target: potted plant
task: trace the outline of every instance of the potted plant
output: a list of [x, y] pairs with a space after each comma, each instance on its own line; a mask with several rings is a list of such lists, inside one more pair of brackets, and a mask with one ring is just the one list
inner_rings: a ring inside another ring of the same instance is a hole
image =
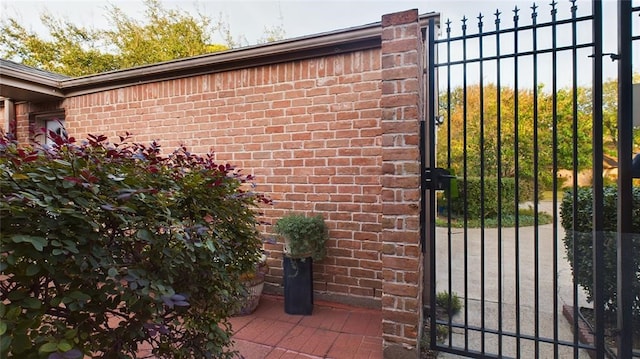
[[275, 232], [284, 239], [284, 251], [285, 255], [291, 258], [295, 258], [304, 259], [310, 257], [316, 260], [322, 260], [326, 255], [326, 249], [325, 244], [328, 237], [328, 233], [326, 225], [321, 215], [309, 216], [302, 214], [293, 213], [293, 214], [286, 215], [277, 221], [274, 227]]
[[240, 304], [240, 308], [234, 315], [238, 316], [241, 315], [247, 315], [253, 313], [257, 307], [264, 287], [265, 276], [268, 271], [267, 256], [263, 253], [260, 259], [251, 271], [243, 273], [240, 278], [247, 292], [239, 299]]
[[328, 238], [328, 231], [322, 215], [308, 216], [293, 213], [278, 219], [273, 230], [284, 239], [284, 257], [283, 261], [284, 277], [285, 312], [289, 314], [295, 314], [310, 315], [313, 309], [313, 279], [312, 264], [313, 260], [322, 260], [326, 255], [326, 242]]

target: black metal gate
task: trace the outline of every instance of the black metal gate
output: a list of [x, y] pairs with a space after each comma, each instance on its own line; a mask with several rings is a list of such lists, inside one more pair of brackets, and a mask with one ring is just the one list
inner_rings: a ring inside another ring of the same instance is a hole
[[[424, 208], [425, 247], [429, 264], [426, 276], [431, 349], [468, 357], [567, 358], [640, 357], [637, 347], [640, 311], [640, 190], [633, 177], [632, 158], [640, 143], [634, 143], [633, 86], [634, 70], [633, 49], [640, 41], [640, 8], [629, 1], [605, 2], [594, 0], [590, 3], [571, 1], [531, 7], [461, 19], [461, 23], [430, 21], [427, 31], [427, 120], [423, 126]], [[607, 39], [613, 39], [615, 51], [603, 52]], [[614, 77], [602, 76], [615, 65]], [[617, 12], [603, 17], [613, 6]]]

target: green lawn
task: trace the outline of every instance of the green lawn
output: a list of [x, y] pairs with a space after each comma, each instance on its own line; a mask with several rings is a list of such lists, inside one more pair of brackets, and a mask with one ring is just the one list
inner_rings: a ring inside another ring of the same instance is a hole
[[[535, 216], [532, 209], [521, 209], [518, 215], [519, 227], [535, 225]], [[501, 220], [502, 227], [514, 227], [516, 222], [516, 215], [502, 215]], [[539, 225], [542, 225], [552, 223], [553, 217], [545, 212], [539, 212], [537, 218]], [[465, 222], [463, 217], [451, 217], [451, 226], [455, 228], [461, 228], [465, 227]], [[467, 228], [477, 228], [482, 226], [482, 221], [478, 218], [469, 218], [467, 221]], [[484, 218], [484, 227], [490, 228], [494, 228], [498, 226], [498, 218]], [[436, 219], [436, 226], [441, 227], [448, 227], [448, 220], [446, 216], [438, 216]]]
[[[548, 191], [544, 191], [542, 194], [542, 200], [547, 201], [552, 201], [553, 199], [553, 191], [549, 190]], [[558, 201], [561, 201], [564, 195], [564, 190], [559, 190], [558, 189], [557, 194]]]

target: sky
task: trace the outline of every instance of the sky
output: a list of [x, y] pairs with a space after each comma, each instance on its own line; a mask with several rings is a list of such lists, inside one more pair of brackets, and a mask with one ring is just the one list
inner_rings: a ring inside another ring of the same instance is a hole
[[[276, 25], [281, 21], [288, 37], [296, 37], [367, 24], [380, 21], [383, 14], [412, 9], [418, 9], [420, 13], [439, 12], [444, 18], [461, 19], [464, 15], [474, 18], [481, 12], [489, 17], [499, 8], [510, 19], [512, 15], [507, 13], [515, 7], [524, 8], [522, 18], [529, 18], [530, 6], [534, 3], [529, 0], [499, 0], [495, 1], [475, 0], [422, 0], [418, 1], [398, 0], [279, 0], [160, 0], [168, 8], [176, 8], [191, 12], [199, 9], [208, 16], [216, 17], [222, 13], [229, 23], [233, 32], [238, 35], [243, 34], [250, 43], [255, 43], [262, 35], [264, 27]], [[22, 20], [24, 25], [36, 31], [44, 30], [36, 15], [47, 9], [54, 15], [66, 17], [80, 25], [102, 27], [107, 26], [104, 9], [107, 4], [114, 4], [130, 15], [141, 16], [144, 8], [142, 0], [0, 0], [2, 16], [16, 16]], [[540, 13], [549, 13], [548, 0], [540, 1]], [[565, 8], [567, 12], [570, 6], [569, 0], [557, 0], [559, 9]], [[579, 0], [579, 8], [589, 9], [589, 1]], [[615, 5], [615, 0], [604, 0], [608, 5]]]
[[[160, 0], [166, 8], [175, 8], [194, 13], [198, 11], [213, 18], [223, 17], [236, 37], [242, 36], [248, 44], [254, 44], [263, 36], [265, 27], [283, 26], [286, 39], [363, 25], [380, 21], [383, 14], [417, 8], [420, 14], [435, 12], [440, 13], [442, 20], [452, 19], [452, 35], [460, 33], [461, 18], [466, 15], [469, 20], [469, 32], [477, 32], [478, 14], [482, 13], [485, 31], [493, 30], [496, 10], [501, 10], [501, 28], [513, 26], [513, 10], [515, 6], [521, 9], [519, 13], [521, 26], [531, 24], [531, 0], [499, 0], [495, 1], [475, 0], [354, 0], [348, 1], [326, 0]], [[38, 14], [47, 11], [58, 17], [65, 17], [79, 25], [100, 28], [108, 27], [105, 8], [109, 3], [119, 7], [129, 15], [142, 18], [144, 8], [142, 0], [30, 0], [0, 0], [1, 17], [9, 16], [19, 19], [26, 28], [42, 33], [45, 29], [40, 22]], [[612, 20], [616, 18], [616, 0], [603, 0], [605, 27], [604, 52], [617, 52], [617, 29]], [[538, 1], [538, 22], [548, 21], [550, 17], [550, 0]], [[567, 0], [558, 0], [558, 18], [570, 17], [571, 2]], [[578, 0], [578, 16], [591, 14], [590, 0]], [[616, 63], [605, 60], [604, 78], [616, 77]], [[586, 54], [580, 53], [581, 71], [586, 71], [591, 61]], [[591, 38], [590, 28], [580, 29], [580, 38]], [[634, 17], [635, 35], [640, 34], [640, 17]], [[634, 60], [634, 70], [640, 73], [640, 60]], [[640, 41], [636, 41], [634, 52], [640, 55]], [[560, 59], [563, 65], [568, 67], [566, 59]], [[634, 6], [640, 5], [640, 0], [635, 0]]]
[[[340, 1], [334, 0], [260, 0], [256, 1], [238, 0], [225, 1], [221, 0], [161, 0], [166, 7], [192, 11], [199, 8], [207, 15], [215, 17], [222, 13], [228, 20], [233, 31], [238, 34], [242, 34], [253, 44], [262, 34], [264, 26], [279, 24], [280, 18], [289, 38], [318, 33], [380, 21], [383, 14], [410, 9], [419, 9], [420, 13], [437, 12], [446, 12], [451, 16], [461, 18], [465, 9], [476, 8], [481, 9], [488, 8], [485, 1], [437, 1], [429, 0], [415, 1], [397, 0], [393, 1], [367, 0]], [[3, 16], [19, 15], [25, 24], [37, 31], [41, 29], [38, 18], [32, 15], [47, 9], [55, 15], [64, 16], [80, 24], [101, 27], [107, 24], [104, 15], [104, 7], [108, 4], [114, 4], [132, 15], [142, 15], [143, 6], [141, 0], [112, 0], [108, 1], [96, 0], [0, 0]], [[512, 7], [513, 1], [502, 0], [491, 2], [491, 8], [501, 5]], [[522, 4], [527, 2], [515, 0]]]

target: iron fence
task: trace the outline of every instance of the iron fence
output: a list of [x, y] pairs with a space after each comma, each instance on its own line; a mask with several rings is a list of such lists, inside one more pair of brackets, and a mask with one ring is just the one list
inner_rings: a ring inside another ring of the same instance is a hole
[[[562, 18], [555, 0], [545, 9], [534, 4], [528, 10], [529, 19], [520, 19], [524, 11], [515, 6], [508, 25], [503, 27], [504, 14], [498, 11], [487, 17], [463, 18], [458, 25], [447, 19], [441, 27], [431, 18], [427, 32], [427, 120], [423, 129], [423, 162], [425, 247], [428, 252], [430, 341], [432, 349], [472, 357], [558, 358], [607, 357], [629, 358], [640, 355], [633, 350], [635, 307], [638, 301], [638, 235], [633, 223], [634, 210], [631, 159], [633, 149], [632, 100], [633, 44], [640, 36], [633, 33], [640, 9], [623, 0], [617, 3], [617, 54], [603, 52], [603, 2], [592, 0], [590, 9], [579, 9], [577, 1], [568, 1], [568, 15]], [[615, 180], [606, 177], [604, 165], [606, 153], [616, 150], [618, 161], [616, 231], [607, 230], [606, 187]], [[615, 325], [608, 322], [611, 311], [610, 239], [615, 237], [616, 277], [613, 297], [618, 309]], [[617, 96], [612, 103], [611, 80], [603, 79], [603, 62], [607, 57], [618, 62]], [[586, 209], [579, 186], [589, 186], [589, 231], [579, 221]], [[589, 259], [584, 263], [585, 251], [578, 243], [588, 237]], [[581, 279], [581, 268], [588, 268], [588, 282]], [[458, 299], [461, 303], [461, 313], [451, 313]], [[444, 33], [441, 39], [436, 37], [438, 29]]]

